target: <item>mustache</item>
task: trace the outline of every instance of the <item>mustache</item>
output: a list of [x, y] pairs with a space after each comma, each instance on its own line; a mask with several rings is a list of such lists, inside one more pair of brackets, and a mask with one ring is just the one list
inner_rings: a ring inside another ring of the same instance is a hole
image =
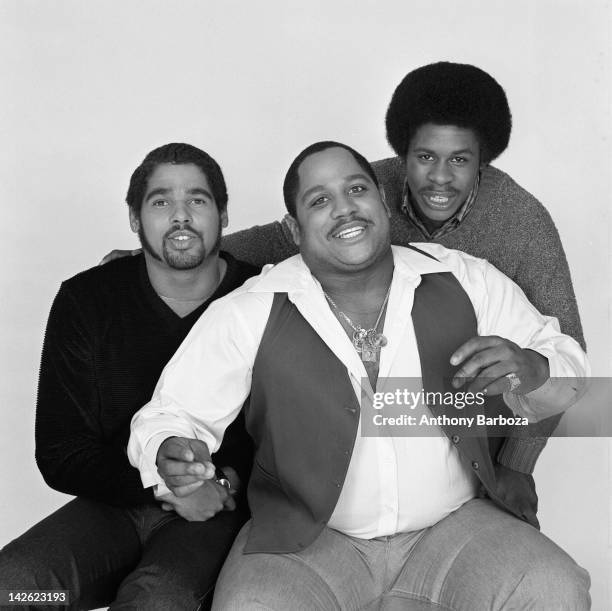
[[372, 223], [371, 221], [360, 216], [355, 216], [348, 219], [344, 219], [337, 222], [333, 227], [329, 233], [329, 235], [333, 235], [338, 229], [347, 224], [353, 222], [358, 221], [362, 222], [367, 225], [371, 225]]
[[198, 238], [203, 239], [202, 234], [194, 229], [187, 227], [173, 227], [166, 232], [162, 238], [166, 239], [173, 235], [179, 232], [183, 235], [189, 234], [190, 235]]

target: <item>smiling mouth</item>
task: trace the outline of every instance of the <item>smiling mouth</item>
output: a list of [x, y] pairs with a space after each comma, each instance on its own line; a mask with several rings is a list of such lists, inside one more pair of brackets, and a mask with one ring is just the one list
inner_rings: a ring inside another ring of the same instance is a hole
[[360, 235], [365, 231], [365, 227], [361, 226], [356, 226], [358, 227], [353, 227], [345, 229], [339, 232], [333, 234], [333, 237], [345, 240], [350, 239], [356, 237]]
[[443, 209], [448, 207], [450, 203], [454, 200], [455, 194], [453, 193], [446, 193], [426, 192], [421, 195], [431, 207]]

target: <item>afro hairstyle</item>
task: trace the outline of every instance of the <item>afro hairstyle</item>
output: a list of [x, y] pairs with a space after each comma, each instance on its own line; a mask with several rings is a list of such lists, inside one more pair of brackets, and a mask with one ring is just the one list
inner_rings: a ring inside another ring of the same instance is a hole
[[511, 115], [506, 95], [502, 87], [487, 73], [472, 65], [447, 62], [439, 62], [420, 67], [407, 74], [394, 92], [386, 114], [386, 126], [387, 140], [398, 156], [405, 157], [411, 140], [421, 126], [428, 123], [436, 125], [452, 125], [473, 130], [477, 136], [481, 149], [481, 162], [488, 163], [500, 155], [508, 145], [512, 124]]

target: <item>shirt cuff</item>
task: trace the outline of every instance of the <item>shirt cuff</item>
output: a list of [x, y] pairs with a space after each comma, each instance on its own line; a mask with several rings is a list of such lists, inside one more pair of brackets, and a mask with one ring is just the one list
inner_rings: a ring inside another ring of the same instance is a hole
[[527, 417], [530, 422], [535, 422], [563, 412], [576, 402], [586, 390], [586, 378], [549, 378], [545, 383], [536, 389], [524, 395], [516, 394], [508, 392], [503, 395], [504, 400], [510, 409], [517, 415]]

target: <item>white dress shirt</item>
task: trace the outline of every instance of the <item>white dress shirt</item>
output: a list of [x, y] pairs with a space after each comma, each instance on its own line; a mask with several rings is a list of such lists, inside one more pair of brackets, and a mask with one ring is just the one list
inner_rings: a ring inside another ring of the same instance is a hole
[[[155, 465], [158, 447], [169, 435], [202, 439], [214, 453], [220, 446], [226, 427], [233, 421], [249, 393], [253, 365], [271, 309], [274, 292], [285, 292], [314, 330], [344, 364], [357, 397], [362, 398], [362, 384], [371, 396], [364, 364], [325, 299], [319, 282], [314, 278], [298, 254], [275, 266], [267, 266], [259, 276], [249, 279], [243, 286], [213, 303], [199, 319], [162, 373], [151, 401], [134, 416], [128, 450], [129, 461], [140, 470], [144, 487], [162, 484]], [[393, 246], [394, 270], [383, 332], [389, 342], [380, 352], [379, 377], [421, 377], [420, 363], [411, 315], [415, 288], [419, 285], [422, 274], [451, 271], [468, 294], [476, 314], [479, 336], [495, 335], [509, 339], [523, 348], [533, 349], [548, 358], [551, 378], [580, 378], [588, 375], [589, 368], [585, 354], [573, 339], [560, 333], [556, 319], [539, 314], [526, 298], [520, 288], [488, 262], [435, 244], [414, 244], [435, 257], [437, 261], [409, 249]], [[456, 450], [446, 437], [364, 437], [358, 432], [347, 475], [329, 526], [352, 536], [370, 538], [424, 528], [437, 522], [476, 495], [477, 483], [473, 474], [463, 466]], [[514, 413], [537, 421], [566, 409], [578, 399], [577, 384], [547, 384], [524, 396], [505, 394], [504, 399]]]

